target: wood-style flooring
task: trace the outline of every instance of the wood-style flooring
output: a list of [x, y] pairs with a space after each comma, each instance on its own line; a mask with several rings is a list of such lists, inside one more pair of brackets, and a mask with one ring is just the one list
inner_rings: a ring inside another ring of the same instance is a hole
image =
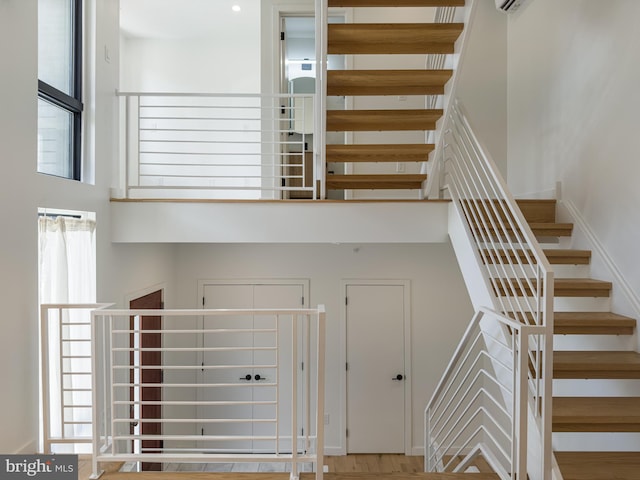
[[[496, 475], [483, 473], [465, 474], [428, 474], [423, 472], [423, 458], [418, 456], [390, 455], [349, 455], [346, 456], [325, 457], [325, 464], [330, 472], [324, 474], [327, 480], [365, 480], [383, 476], [393, 480], [455, 480], [459, 479], [486, 480], [498, 479]], [[160, 477], [165, 480], [289, 480], [289, 474], [285, 472], [269, 472], [266, 463], [263, 469], [257, 466], [255, 472], [243, 472], [241, 467], [234, 471], [232, 467], [215, 466], [215, 464], [195, 464], [189, 467], [185, 464], [167, 469], [163, 472], [119, 472], [121, 464], [105, 464], [101, 466], [105, 471], [102, 480], [149, 480]], [[79, 467], [79, 480], [88, 480], [91, 473], [91, 463], [87, 460], [81, 460]], [[301, 473], [301, 480], [314, 480], [316, 474], [310, 473]], [[218, 469], [232, 469], [223, 473]], [[188, 468], [192, 471], [183, 471]]]

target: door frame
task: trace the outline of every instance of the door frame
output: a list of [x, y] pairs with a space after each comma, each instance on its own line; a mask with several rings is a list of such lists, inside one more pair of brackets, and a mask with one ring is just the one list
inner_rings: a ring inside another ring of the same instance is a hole
[[347, 308], [346, 299], [348, 286], [378, 286], [382, 285], [395, 286], [403, 286], [404, 308], [404, 349], [405, 377], [409, 379], [403, 383], [405, 399], [404, 406], [404, 455], [413, 455], [412, 442], [412, 389], [413, 373], [411, 363], [411, 281], [404, 279], [342, 279], [340, 287], [341, 300], [340, 331], [340, 341], [342, 361], [341, 376], [341, 390], [340, 394], [341, 420], [340, 428], [342, 445], [340, 455], [347, 455], [347, 437], [346, 433], [347, 425], [347, 371], [346, 367], [347, 359]]
[[[165, 301], [165, 288], [156, 286], [143, 290], [147, 293], [136, 293], [131, 295], [127, 295], [127, 305], [129, 309], [148, 308], [150, 307], [134, 307], [132, 304], [154, 294], [159, 294], [159, 303], [158, 310], [163, 310]], [[162, 401], [163, 395], [163, 378], [164, 354], [160, 351], [159, 360], [159, 368], [156, 369], [159, 373], [158, 381], [153, 383], [158, 383], [159, 387], [149, 387], [151, 388], [158, 389], [159, 401]], [[154, 462], [139, 462], [139, 468], [143, 471], [162, 471], [162, 464]], [[159, 327], [156, 326], [151, 328], [163, 330], [163, 315], [156, 316], [146, 316], [140, 317], [140, 330], [143, 331], [142, 324], [143, 319], [147, 317], [157, 318], [159, 323]], [[146, 417], [144, 413], [145, 410], [143, 406], [140, 407], [140, 415], [142, 419], [151, 418], [162, 420], [163, 416], [162, 409], [162, 405], [160, 405], [158, 416]], [[156, 443], [161, 452], [164, 444], [164, 440], [147, 440], [146, 443]], [[162, 335], [151, 334], [157, 336], [160, 343], [158, 347], [163, 348]], [[133, 348], [134, 334], [130, 334], [129, 346]], [[156, 424], [162, 434], [164, 424], [161, 421]], [[134, 317], [130, 316], [129, 324], [133, 330]], [[144, 353], [139, 356], [140, 365], [145, 365], [143, 361]], [[146, 387], [140, 388], [141, 399], [144, 399], [144, 391]], [[130, 351], [130, 363], [133, 364], [134, 352]], [[135, 387], [129, 388], [129, 398], [131, 401], [131, 396]], [[130, 423], [130, 433], [133, 433], [134, 424]], [[140, 428], [144, 432], [145, 423], [141, 423]], [[145, 381], [142, 378], [143, 373], [141, 370], [140, 375], [141, 381]], [[142, 440], [141, 445], [145, 448], [145, 440]], [[139, 336], [142, 343], [142, 337], [144, 333]], [[130, 374], [130, 380], [134, 380], [131, 377], [132, 371]], [[143, 347], [144, 343], [139, 345]]]

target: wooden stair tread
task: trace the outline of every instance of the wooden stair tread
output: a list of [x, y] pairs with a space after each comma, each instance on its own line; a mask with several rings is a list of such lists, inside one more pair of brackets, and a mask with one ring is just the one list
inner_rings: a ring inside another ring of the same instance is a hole
[[328, 24], [328, 54], [421, 54], [436, 53], [449, 54], [454, 53], [454, 44], [464, 27], [463, 23], [400, 23], [396, 24], [386, 23], [377, 24], [363, 23], [356, 24]]
[[453, 70], [328, 70], [327, 75], [327, 94], [331, 96], [366, 95], [439, 95], [444, 93], [444, 87], [453, 74]]
[[[541, 237], [557, 237], [572, 236], [573, 224], [569, 223], [532, 222], [529, 222], [529, 226], [534, 235]], [[485, 232], [492, 235], [496, 235], [496, 229], [493, 224], [488, 223], [480, 228], [473, 222], [472, 222], [477, 232]], [[511, 235], [513, 234], [513, 230], [509, 225], [505, 225], [505, 232]]]
[[636, 326], [636, 321], [628, 317], [609, 312], [554, 312], [554, 333], [559, 334], [612, 334], [621, 335], [621, 334], [632, 335]]
[[553, 397], [553, 432], [640, 432], [640, 398], [636, 397]]
[[331, 7], [436, 7], [459, 6], [465, 6], [465, 0], [328, 0], [328, 6]]
[[554, 351], [554, 378], [560, 378], [621, 379], [640, 379], [640, 354], [633, 351]]
[[529, 222], [537, 222], [554, 223], [556, 219], [556, 210], [557, 200], [553, 199], [517, 199], [516, 202], [526, 220]]
[[610, 282], [587, 278], [556, 278], [554, 282], [555, 287], [554, 292], [554, 296], [575, 297], [581, 297], [585, 296], [594, 297], [605, 297], [609, 296], [612, 285]]
[[394, 109], [390, 110], [327, 110], [326, 131], [407, 131], [414, 130], [418, 131], [435, 129], [436, 123], [443, 113], [442, 109], [415, 109], [399, 110]]
[[[575, 265], [585, 265], [590, 264], [591, 252], [587, 250], [557, 249], [546, 249], [542, 251], [550, 264]], [[507, 251], [504, 250], [497, 252], [503, 262], [514, 262], [517, 258], [521, 261], [529, 260], [535, 263], [535, 259], [530, 251], [519, 250], [513, 251]], [[495, 263], [493, 254], [491, 250], [485, 250], [483, 258], [487, 263], [491, 264]]]
[[564, 451], [560, 452], [554, 452], [564, 480], [635, 480], [639, 478], [640, 474], [640, 452], [569, 452]]
[[377, 174], [369, 175], [327, 175], [326, 185], [328, 189], [419, 189], [428, 176], [425, 174], [391, 174], [387, 175]]
[[327, 162], [417, 162], [427, 161], [430, 153], [435, 149], [435, 145], [431, 144], [392, 144], [352, 145], [326, 145], [326, 158]]
[[[554, 296], [559, 297], [608, 297], [612, 286], [611, 282], [604, 281], [586, 278], [557, 278], [554, 282]], [[536, 287], [536, 283], [533, 279], [527, 283], [524, 279], [520, 280], [516, 279], [510, 279], [510, 291], [520, 295], [524, 294], [531, 296]], [[498, 295], [505, 295], [505, 287], [501, 284], [496, 286]]]
[[559, 264], [582, 265], [586, 265], [590, 263], [591, 257], [591, 251], [587, 250], [561, 249], [545, 249], [543, 251], [549, 263], [559, 265]]

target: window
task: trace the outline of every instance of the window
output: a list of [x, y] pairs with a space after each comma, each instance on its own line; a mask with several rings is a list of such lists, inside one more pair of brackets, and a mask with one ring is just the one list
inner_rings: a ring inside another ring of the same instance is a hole
[[38, 159], [37, 168], [38, 172], [76, 180], [81, 180], [82, 114], [82, 0], [38, 0]]

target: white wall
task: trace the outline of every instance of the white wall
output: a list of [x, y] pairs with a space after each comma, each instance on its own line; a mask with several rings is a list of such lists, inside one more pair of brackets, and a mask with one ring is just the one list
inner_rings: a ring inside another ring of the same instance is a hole
[[243, 10], [243, 21], [241, 29], [221, 31], [212, 18], [210, 35], [199, 37], [173, 38], [145, 38], [126, 36], [121, 37], [122, 58], [120, 90], [127, 91], [221, 93], [260, 93], [260, 12], [259, 3]]
[[505, 178], [507, 174], [507, 16], [496, 9], [493, 0], [476, 0], [475, 14], [468, 35], [466, 52], [460, 68], [456, 95], [466, 109], [469, 121], [479, 139], [490, 155]]
[[[0, 401], [0, 452], [36, 452], [38, 433], [38, 324], [37, 207], [46, 207], [97, 212], [97, 233], [98, 301], [121, 301], [127, 292], [145, 288], [147, 284], [165, 281], [171, 283], [170, 258], [166, 254], [168, 247], [110, 246], [109, 190], [112, 160], [116, 149], [115, 109], [115, 91], [118, 73], [118, 30], [117, 25], [118, 1], [102, 0], [87, 3], [87, 17], [100, 19], [95, 38], [90, 40], [90, 57], [86, 64], [89, 74], [98, 81], [94, 92], [89, 91], [84, 105], [89, 125], [95, 127], [96, 134], [88, 147], [88, 159], [95, 162], [95, 186], [36, 174], [37, 102], [37, 0], [5, 0], [0, 3], [0, 57], [4, 70], [0, 78], [0, 156], [7, 170], [0, 178], [0, 220], [4, 226], [0, 238], [0, 292], [3, 309], [0, 318], [0, 384], [4, 385]], [[104, 47], [110, 48], [111, 63], [105, 61]]]
[[345, 425], [341, 410], [341, 399], [344, 394], [342, 382], [345, 360], [342, 314], [345, 299], [340, 291], [340, 282], [344, 279], [407, 279], [411, 281], [412, 355], [413, 370], [410, 374], [413, 392], [413, 449], [423, 446], [423, 411], [452, 354], [472, 314], [471, 306], [451, 248], [448, 244], [412, 245], [398, 246], [386, 245], [216, 245], [193, 244], [176, 246], [176, 300], [178, 308], [199, 308], [198, 281], [204, 279], [220, 279], [305, 278], [310, 280], [310, 305], [325, 304], [327, 309], [327, 411], [331, 419], [326, 432], [327, 438], [326, 445], [335, 453], [343, 447], [343, 434]]
[[640, 269], [633, 253], [640, 242], [640, 229], [637, 222], [640, 192], [638, 188], [640, 140], [637, 130], [640, 101], [637, 88], [640, 83], [640, 63], [634, 46], [640, 44], [640, 3], [633, 0], [614, 0], [603, 2], [576, 0], [536, 0], [520, 13], [510, 19], [508, 29], [509, 183], [515, 194], [520, 196], [553, 194], [557, 181], [562, 182], [562, 197], [578, 211], [637, 296], [640, 289]]

